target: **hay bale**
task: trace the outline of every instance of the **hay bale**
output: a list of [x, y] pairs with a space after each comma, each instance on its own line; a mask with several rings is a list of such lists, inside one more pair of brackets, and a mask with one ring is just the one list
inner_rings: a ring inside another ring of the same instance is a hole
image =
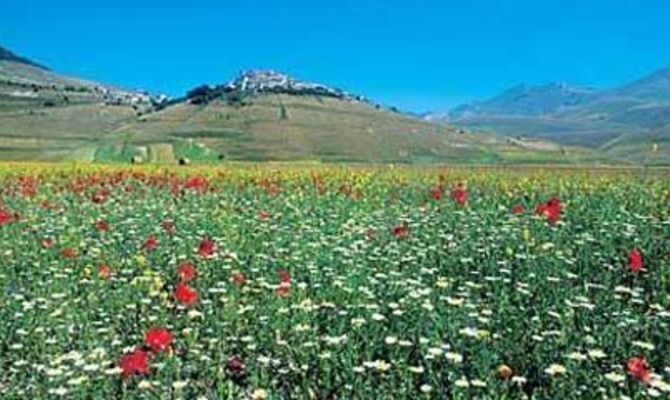
[[179, 159], [178, 162], [180, 166], [185, 166], [190, 165], [191, 162], [190, 159], [186, 158], [187, 157], [183, 157]]

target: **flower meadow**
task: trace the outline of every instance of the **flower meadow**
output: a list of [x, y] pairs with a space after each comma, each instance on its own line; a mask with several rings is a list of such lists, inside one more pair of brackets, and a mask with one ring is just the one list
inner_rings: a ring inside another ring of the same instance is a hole
[[519, 170], [321, 166], [234, 166], [218, 168], [111, 167], [15, 164], [0, 167], [0, 398], [7, 399], [445, 399], [640, 399], [670, 395], [670, 182], [665, 174], [640, 171]]

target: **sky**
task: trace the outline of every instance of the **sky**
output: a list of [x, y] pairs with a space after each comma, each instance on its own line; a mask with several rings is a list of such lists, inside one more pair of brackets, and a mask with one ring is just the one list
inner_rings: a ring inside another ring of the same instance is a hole
[[621, 84], [670, 65], [670, 0], [459, 0], [408, 0], [267, 1], [255, 0], [105, 1], [83, 0], [0, 0], [0, 46], [42, 63], [59, 72], [136, 89], [176, 96], [201, 83], [225, 83], [246, 68], [270, 68], [286, 72], [298, 78], [335, 86], [411, 112], [441, 111], [468, 101], [488, 98], [518, 83], [539, 84], [560, 81], [596, 87], [608, 87]]

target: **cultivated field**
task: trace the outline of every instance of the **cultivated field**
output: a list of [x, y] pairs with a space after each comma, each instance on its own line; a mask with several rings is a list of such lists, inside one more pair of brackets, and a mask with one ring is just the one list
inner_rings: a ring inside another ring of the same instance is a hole
[[4, 399], [88, 398], [207, 399], [444, 399], [612, 399], [664, 397], [670, 393], [670, 186], [666, 171], [614, 170], [529, 170], [267, 166], [238, 166], [183, 169], [7, 164], [0, 167], [0, 397]]

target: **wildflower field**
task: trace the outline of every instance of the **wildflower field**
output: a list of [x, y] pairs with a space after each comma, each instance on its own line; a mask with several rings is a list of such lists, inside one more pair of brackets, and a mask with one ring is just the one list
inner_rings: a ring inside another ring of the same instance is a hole
[[0, 399], [104, 399], [127, 398], [166, 399], [640, 399], [670, 395], [670, 182], [665, 171], [524, 170], [267, 166], [187, 167], [180, 169], [15, 164], [0, 166]]

